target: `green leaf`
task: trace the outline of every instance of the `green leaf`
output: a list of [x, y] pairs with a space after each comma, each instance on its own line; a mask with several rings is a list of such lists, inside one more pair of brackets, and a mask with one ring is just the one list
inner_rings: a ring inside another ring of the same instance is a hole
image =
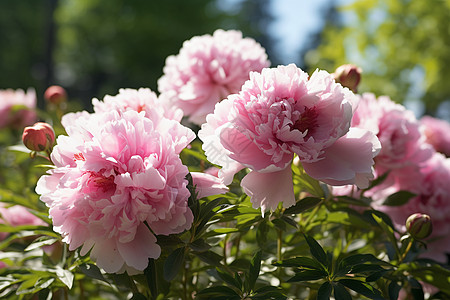
[[198, 239], [189, 244], [189, 246], [192, 250], [200, 252], [209, 250], [212, 247], [207, 243], [206, 243], [204, 239]]
[[389, 195], [383, 203], [383, 205], [388, 206], [400, 206], [405, 204], [413, 197], [417, 195], [408, 191], [399, 191], [395, 193], [390, 195]]
[[385, 181], [385, 180], [388, 176], [389, 175], [389, 171], [382, 174], [382, 175], [377, 177], [376, 179], [372, 180], [368, 188], [364, 189], [366, 190], [369, 190], [374, 187], [380, 184]]
[[311, 270], [300, 270], [302, 271], [296, 273], [293, 277], [292, 277], [286, 282], [294, 282], [307, 281], [316, 280], [324, 278], [329, 275], [328, 274], [328, 273], [322, 270], [318, 270], [315, 269]]
[[313, 238], [312, 237], [305, 234], [304, 235], [310, 249], [311, 255], [319, 261], [322, 265], [327, 266], [327, 256], [325, 252], [319, 243]]
[[393, 281], [389, 284], [388, 288], [389, 298], [391, 300], [397, 300], [399, 295], [400, 289], [401, 291], [402, 286], [397, 283], [398, 282]]
[[70, 289], [71, 289], [73, 284], [74, 278], [74, 274], [69, 271], [57, 266], [56, 269], [56, 275], [57, 275], [59, 280], [63, 283]]
[[96, 265], [90, 264], [83, 264], [79, 266], [79, 268], [83, 274], [87, 275], [88, 277], [93, 278], [106, 282], [108, 282], [104, 277], [100, 270]]
[[335, 300], [352, 300], [352, 298], [350, 294], [342, 284], [338, 282], [337, 282], [333, 284], [334, 294], [334, 296]]
[[35, 241], [26, 247], [24, 251], [30, 251], [39, 248], [43, 246], [51, 245], [58, 241], [59, 239], [52, 237], [43, 236], [38, 238]]
[[317, 300], [329, 300], [331, 295], [332, 289], [330, 282], [326, 281], [319, 287], [317, 294]]
[[219, 267], [222, 266], [221, 263], [220, 263], [223, 258], [223, 257], [214, 252], [210, 250], [206, 251], [200, 252], [193, 252], [194, 256], [195, 255], [204, 262], [212, 267], [213, 266]]
[[408, 281], [411, 286], [411, 293], [413, 297], [414, 300], [424, 300], [424, 293], [422, 287], [422, 286], [417, 280], [413, 278], [409, 278]]
[[307, 268], [319, 270], [323, 270], [325, 271], [324, 267], [318, 262], [315, 260], [309, 257], [294, 257], [296, 258], [292, 258], [284, 260], [280, 262], [275, 262], [271, 264], [276, 265], [274, 266], [288, 267]]
[[261, 262], [262, 251], [260, 250], [256, 252], [251, 261], [249, 272], [247, 276], [248, 286], [250, 290], [250, 291], [254, 289], [255, 284], [260, 272]]
[[265, 245], [267, 241], [267, 237], [269, 230], [269, 226], [266, 219], [263, 219], [259, 224], [257, 228], [256, 235], [256, 240], [259, 246], [263, 246]]
[[362, 295], [371, 299], [383, 300], [384, 299], [379, 291], [368, 284], [364, 282], [358, 280], [350, 279], [342, 279], [338, 282], [358, 293]]
[[212, 297], [219, 297], [217, 296], [230, 297], [224, 299], [241, 299], [237, 293], [232, 289], [228, 287], [224, 286], [213, 286], [208, 288], [207, 288], [200, 291], [196, 294], [196, 298], [198, 298], [198, 296], [201, 296], [201, 299], [212, 299]]
[[156, 266], [154, 258], [150, 258], [147, 266], [145, 270], [144, 269], [144, 274], [147, 282], [147, 286], [149, 287], [152, 297], [155, 298], [158, 293], [158, 289], [160, 285], [158, 281]]
[[241, 289], [241, 285], [240, 285], [239, 281], [236, 280], [236, 278], [226, 272], [221, 270], [218, 268], [216, 268], [218, 275], [223, 281], [229, 285], [233, 286], [239, 290]]
[[147, 300], [147, 298], [145, 297], [146, 296], [140, 293], [133, 293], [133, 295], [131, 299], [129, 300]]
[[415, 279], [428, 283], [438, 288], [442, 291], [446, 293], [450, 294], [450, 270], [443, 267], [436, 263], [432, 263], [428, 261], [417, 261], [406, 264], [402, 264], [400, 268], [411, 274]]
[[305, 197], [297, 202], [295, 205], [288, 208], [282, 213], [285, 214], [298, 214], [303, 212], [316, 206], [322, 202], [322, 199], [315, 197]]
[[346, 196], [337, 196], [335, 197], [339, 203], [343, 203], [351, 205], [366, 207], [369, 207], [370, 205], [370, 199], [368, 198], [363, 197], [362, 199], [357, 199], [352, 197]]
[[174, 279], [179, 272], [184, 262], [185, 251], [186, 249], [185, 247], [181, 247], [176, 249], [169, 255], [165, 261], [164, 266], [164, 272], [163, 270], [165, 280], [170, 281]]

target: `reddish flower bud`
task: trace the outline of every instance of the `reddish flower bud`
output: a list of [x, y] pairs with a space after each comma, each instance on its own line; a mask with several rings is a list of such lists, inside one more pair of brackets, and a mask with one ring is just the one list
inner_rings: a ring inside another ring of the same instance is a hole
[[59, 104], [67, 100], [67, 95], [65, 89], [60, 86], [54, 85], [49, 87], [48, 87], [44, 94], [44, 98], [49, 102], [55, 104]]
[[358, 85], [361, 79], [361, 77], [362, 69], [354, 65], [350, 64], [346, 64], [338, 67], [334, 73], [332, 74], [337, 82], [351, 90], [356, 93]]
[[25, 146], [29, 149], [35, 151], [44, 151], [49, 149], [51, 150], [55, 141], [55, 134], [53, 129], [48, 123], [38, 122], [31, 126], [25, 128], [23, 133], [22, 140]]
[[430, 216], [429, 216], [425, 214], [418, 213], [416, 213], [407, 218], [406, 225], [407, 230], [413, 238], [420, 240], [425, 238], [429, 236], [431, 234], [432, 230], [432, 224]]

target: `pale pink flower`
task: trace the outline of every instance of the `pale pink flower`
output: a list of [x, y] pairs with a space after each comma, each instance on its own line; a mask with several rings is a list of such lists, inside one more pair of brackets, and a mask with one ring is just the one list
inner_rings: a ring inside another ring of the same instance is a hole
[[200, 125], [205, 122], [206, 115], [213, 112], [215, 104], [233, 93], [237, 93], [242, 85], [249, 77], [249, 71], [259, 71], [270, 65], [265, 50], [254, 40], [250, 38], [243, 38], [241, 32], [233, 30], [228, 31], [216, 30], [213, 35], [194, 36], [191, 40], [185, 41], [178, 55], [168, 57], [163, 70], [164, 74], [158, 81], [158, 89], [167, 101], [176, 107], [181, 108], [190, 121]]
[[[0, 224], [5, 224], [13, 226], [28, 225], [47, 225], [45, 222], [30, 212], [24, 207], [20, 205], [16, 205], [8, 207], [5, 207], [3, 203], [0, 203]], [[2, 240], [9, 234], [5, 232], [0, 232], [0, 240]]]
[[388, 214], [391, 218], [399, 230], [405, 230], [406, 221], [409, 216], [415, 213], [420, 213], [430, 215], [433, 226], [433, 230], [430, 237], [426, 239], [428, 246], [428, 250], [422, 255], [442, 262], [446, 262], [445, 252], [450, 253], [450, 223], [450, 159], [446, 158], [441, 153], [436, 153], [420, 167], [420, 172], [395, 172], [395, 181], [393, 185], [396, 191], [402, 190], [406, 190], [416, 194], [416, 196], [410, 199], [405, 205], [399, 206], [382, 206], [380, 200], [376, 204], [377, 208]]
[[197, 198], [201, 198], [213, 195], [223, 194], [227, 192], [228, 190], [227, 186], [223, 184], [222, 180], [216, 176], [210, 174], [198, 172], [191, 172], [193, 183], [196, 186]]
[[0, 128], [10, 127], [18, 129], [21, 129], [26, 126], [31, 125], [36, 121], [36, 114], [35, 109], [37, 100], [35, 90], [30, 88], [26, 92], [21, 89], [14, 90], [12, 89], [0, 90]]
[[245, 166], [252, 171], [242, 179], [241, 185], [246, 193], [251, 196], [254, 208], [262, 207], [263, 214], [266, 209], [274, 210], [281, 201], [287, 208], [295, 203], [290, 165], [296, 153], [306, 172], [315, 178], [334, 185], [355, 184], [368, 186], [368, 180], [373, 178], [372, 170], [373, 158], [379, 151], [379, 143], [374, 134], [366, 130], [357, 129], [349, 131], [352, 114], [352, 106], [357, 100], [353, 93], [335, 82], [332, 76], [324, 71], [316, 71], [309, 79], [307, 74], [294, 65], [289, 65], [271, 69], [264, 69], [261, 73], [253, 72], [238, 94], [230, 95], [227, 99], [216, 105], [214, 113], [208, 116], [199, 133], [204, 149], [209, 161], [223, 167], [219, 173], [225, 184], [230, 184], [234, 174]]
[[432, 146], [435, 150], [444, 154], [447, 156], [450, 156], [450, 123], [444, 120], [439, 119], [428, 116], [423, 116], [420, 120], [420, 122], [423, 126], [426, 139], [426, 142]]
[[95, 98], [92, 101], [95, 112], [108, 112], [112, 110], [122, 111], [133, 110], [139, 112], [144, 111], [146, 116], [154, 121], [164, 117], [172, 120], [181, 121], [184, 113], [179, 109], [170, 105], [167, 101], [160, 100], [154, 92], [147, 88], [133, 89], [127, 89], [120, 89], [118, 94], [114, 96], [106, 95], [102, 101]]
[[187, 204], [190, 193], [187, 188], [187, 167], [182, 164], [179, 154], [195, 137], [193, 132], [176, 121], [163, 118], [153, 121], [143, 112], [139, 113], [133, 110], [123, 112], [113, 111], [106, 113], [89, 114], [85, 112], [63, 116], [62, 122], [69, 136], [59, 136], [51, 157], [56, 167], [38, 181], [36, 190], [49, 208], [55, 231], [60, 233], [71, 250], [81, 247], [81, 256], [90, 252], [90, 257], [97, 262], [98, 266], [110, 273], [127, 271], [132, 272], [145, 270], [149, 258], [158, 258], [162, 249], [156, 243], [156, 235], [166, 235], [179, 233], [190, 228], [193, 218], [192, 213]]
[[375, 133], [380, 141], [382, 148], [375, 160], [375, 168], [378, 174], [383, 173], [388, 170], [417, 165], [425, 161], [430, 158], [434, 151], [430, 146], [425, 143], [425, 137], [419, 123], [415, 117], [412, 111], [408, 110], [403, 106], [392, 101], [389, 97], [385, 96], [377, 98], [372, 94], [366, 93], [362, 95], [352, 121], [352, 126], [369, 130]]

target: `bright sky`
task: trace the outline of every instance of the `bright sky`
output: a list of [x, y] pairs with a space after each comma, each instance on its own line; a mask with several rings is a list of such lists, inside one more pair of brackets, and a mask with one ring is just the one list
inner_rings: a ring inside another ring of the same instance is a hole
[[307, 41], [310, 35], [320, 29], [324, 22], [320, 13], [321, 9], [330, 3], [330, 0], [271, 0], [272, 11], [276, 21], [272, 25], [270, 29], [270, 34], [276, 38], [279, 42], [276, 48], [281, 57], [281, 64], [288, 64], [299, 60], [299, 56], [298, 52]]

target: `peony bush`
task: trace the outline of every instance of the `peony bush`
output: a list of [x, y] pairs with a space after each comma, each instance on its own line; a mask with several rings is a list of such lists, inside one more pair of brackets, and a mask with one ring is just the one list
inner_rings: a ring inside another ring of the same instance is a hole
[[447, 122], [427, 116], [417, 119], [413, 112], [388, 97], [356, 92], [362, 69], [346, 64], [332, 73], [321, 69], [309, 74], [292, 64], [270, 67], [264, 48], [238, 31], [217, 30], [213, 34], [195, 37], [184, 43], [178, 55], [168, 57], [158, 85], [159, 94], [147, 88], [122, 88], [115, 94], [92, 100], [93, 111], [70, 111], [70, 97], [62, 87], [52, 85], [45, 93], [46, 111], [36, 111], [34, 92], [8, 90], [0, 93], [3, 100], [0, 151], [0, 298], [5, 299], [410, 299], [446, 299], [450, 297], [449, 233], [450, 219], [450, 167]]

